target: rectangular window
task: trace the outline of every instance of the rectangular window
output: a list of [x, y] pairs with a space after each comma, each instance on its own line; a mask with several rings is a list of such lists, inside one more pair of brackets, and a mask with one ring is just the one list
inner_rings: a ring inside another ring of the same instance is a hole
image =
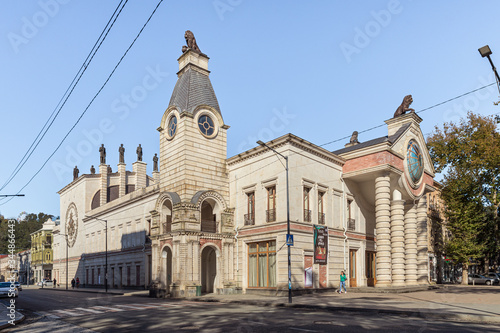
[[320, 224], [324, 225], [325, 223], [324, 201], [324, 198], [325, 192], [319, 191], [318, 192], [318, 224]]
[[245, 225], [254, 225], [255, 223], [255, 192], [252, 192], [247, 194], [247, 213], [245, 216]]
[[273, 186], [267, 188], [267, 202], [266, 221], [268, 222], [272, 222], [276, 221], [276, 188], [277, 187]]
[[312, 190], [308, 187], [304, 187], [303, 190], [303, 201], [304, 217], [304, 221], [306, 222], [310, 222], [311, 220], [310, 200], [310, 190]]
[[249, 244], [248, 251], [248, 287], [263, 288], [276, 287], [276, 241], [269, 241], [267, 242], [262, 242]]
[[348, 230], [353, 231], [355, 230], [355, 219], [351, 216], [353, 216], [352, 209], [352, 200], [347, 200], [347, 207], [348, 225]]
[[140, 286], [140, 267], [141, 267], [140, 265], [136, 265], [136, 286]]

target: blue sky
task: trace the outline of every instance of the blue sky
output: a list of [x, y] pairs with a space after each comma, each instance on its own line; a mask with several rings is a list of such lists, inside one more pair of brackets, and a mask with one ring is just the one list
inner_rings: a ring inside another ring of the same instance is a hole
[[[142, 145], [149, 174], [152, 170], [152, 156], [159, 151], [159, 135], [156, 129], [167, 106], [175, 83], [185, 30], [193, 31], [201, 50], [210, 57], [211, 79], [228, 129], [228, 157], [255, 146], [257, 140], [267, 141], [290, 132], [321, 146], [331, 150], [341, 149], [348, 139], [337, 140], [379, 125], [391, 117], [405, 95], [412, 94], [417, 112], [495, 81], [488, 61], [480, 57], [477, 49], [489, 43], [493, 52], [492, 60], [500, 66], [500, 42], [498, 38], [500, 3], [496, 1], [313, 1], [186, 0], [182, 1], [164, 1], [129, 53], [73, 131], [45, 167], [22, 192], [26, 197], [0, 201], [0, 214], [13, 218], [23, 211], [59, 215], [59, 197], [57, 192], [72, 180], [72, 169], [77, 164], [81, 174], [99, 164], [98, 146], [103, 142], [107, 149], [107, 161], [115, 171], [118, 160], [118, 147], [123, 143], [126, 149], [125, 160], [130, 171], [138, 143]], [[13, 1], [1, 0], [0, 65], [2, 75], [0, 93], [2, 134], [0, 148], [0, 186], [4, 184], [60, 100], [120, 1], [67, 0]], [[57, 146], [87, 106], [156, 6], [157, 0], [129, 0], [108, 36], [47, 134], [22, 169], [0, 194], [15, 194], [23, 187]], [[458, 120], [469, 110], [486, 115], [497, 114], [500, 107], [492, 104], [500, 98], [495, 86], [474, 93], [420, 113], [422, 130], [426, 135], [445, 122]], [[359, 135], [359, 140], [364, 141], [388, 134], [383, 126]]]

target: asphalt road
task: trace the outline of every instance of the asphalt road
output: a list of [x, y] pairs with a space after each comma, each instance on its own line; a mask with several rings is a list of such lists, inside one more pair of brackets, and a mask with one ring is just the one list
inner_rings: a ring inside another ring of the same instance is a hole
[[116, 296], [92, 293], [81, 293], [49, 290], [25, 289], [17, 300], [17, 308], [28, 317], [25, 322], [5, 332], [100, 332], [277, 332], [385, 332], [500, 332], [498, 326], [428, 320], [422, 318], [409, 316], [381, 315], [320, 311], [292, 308], [261, 307], [250, 305], [163, 300], [134, 296]]

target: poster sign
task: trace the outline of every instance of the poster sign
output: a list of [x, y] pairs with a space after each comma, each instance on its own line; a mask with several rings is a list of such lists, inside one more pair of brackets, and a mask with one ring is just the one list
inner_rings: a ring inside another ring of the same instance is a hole
[[314, 264], [327, 264], [328, 248], [328, 227], [321, 225], [313, 225], [314, 233]]

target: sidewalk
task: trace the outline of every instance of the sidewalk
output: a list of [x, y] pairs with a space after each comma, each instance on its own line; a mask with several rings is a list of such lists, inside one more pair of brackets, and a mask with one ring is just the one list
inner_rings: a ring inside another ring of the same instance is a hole
[[[1, 330], [5, 328], [14, 326], [8, 322], [12, 320], [14, 321], [12, 322], [16, 325], [21, 322], [25, 319], [24, 315], [18, 312], [13, 309], [12, 310], [7, 307], [10, 303], [11, 298], [10, 297], [8, 298], [2, 298], [0, 301], [0, 330]], [[16, 298], [16, 303], [14, 303], [15, 307], [17, 307], [17, 300]]]
[[371, 288], [369, 293], [362, 290], [348, 290], [348, 294], [332, 292], [293, 296], [292, 304], [288, 304], [288, 297], [273, 297], [257, 295], [219, 295], [211, 294], [192, 299], [201, 302], [214, 302], [248, 304], [264, 306], [289, 307], [335, 311], [347, 311], [371, 314], [384, 313], [419, 317], [429, 319], [460, 321], [480, 323], [500, 323], [500, 286], [466, 286], [454, 285], [452, 286], [439, 286], [439, 289], [406, 293], [389, 293], [385, 292], [377, 293], [375, 288]]
[[[106, 292], [104, 288], [86, 288], [82, 287], [78, 288], [73, 288], [69, 287], [67, 290], [65, 287], [59, 287], [55, 288], [51, 287], [46, 287], [42, 288], [38, 286], [36, 287], [40, 290], [63, 291], [73, 292], [94, 293], [104, 293]], [[115, 289], [109, 288], [107, 293], [112, 295], [133, 296], [149, 296], [149, 290], [142, 290], [120, 289]]]

